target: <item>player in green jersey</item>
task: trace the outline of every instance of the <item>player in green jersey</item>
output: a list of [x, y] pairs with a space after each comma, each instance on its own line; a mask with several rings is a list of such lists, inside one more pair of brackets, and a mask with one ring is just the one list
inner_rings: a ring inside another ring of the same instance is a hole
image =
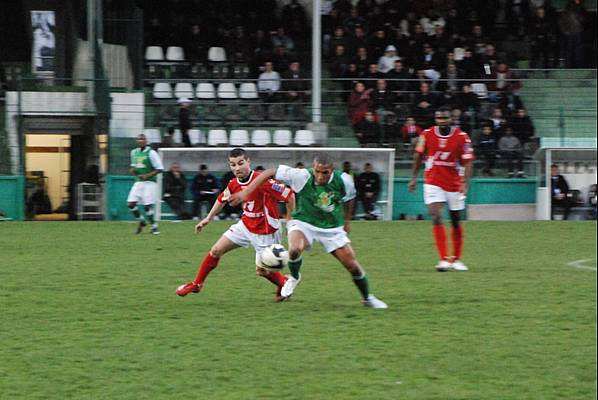
[[301, 280], [300, 269], [302, 262], [302, 253], [310, 248], [314, 240], [320, 242], [328, 253], [332, 254], [349, 272], [363, 299], [363, 304], [369, 307], [382, 309], [389, 307], [369, 292], [368, 278], [363, 268], [356, 258], [348, 237], [354, 200], [356, 194], [353, 180], [348, 174], [335, 170], [332, 161], [327, 154], [320, 154], [315, 157], [312, 169], [300, 169], [282, 165], [275, 169], [266, 170], [244, 190], [231, 196], [229, 201], [233, 206], [246, 200], [251, 193], [268, 179], [272, 178], [287, 183], [296, 194], [296, 207], [291, 219], [287, 224], [290, 260], [289, 267], [291, 274], [281, 290], [281, 296], [290, 297]]
[[157, 198], [157, 175], [163, 171], [163, 167], [162, 162], [157, 152], [147, 145], [147, 140], [144, 134], [139, 134], [136, 139], [138, 146], [131, 151], [130, 172], [136, 177], [136, 181], [129, 193], [127, 201], [129, 208], [139, 223], [136, 233], [140, 233], [147, 224], [145, 217], [141, 215], [137, 205], [140, 201], [143, 204], [146, 218], [151, 225], [151, 234], [159, 234], [158, 226], [154, 219], [154, 205]]

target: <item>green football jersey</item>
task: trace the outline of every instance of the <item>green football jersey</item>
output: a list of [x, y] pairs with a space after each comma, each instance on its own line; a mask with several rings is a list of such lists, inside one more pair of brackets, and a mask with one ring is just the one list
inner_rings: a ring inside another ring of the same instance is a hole
[[[139, 181], [139, 175], [147, 174], [152, 172], [156, 169], [152, 164], [150, 154], [153, 150], [147, 145], [144, 149], [136, 148], [131, 151], [131, 167], [135, 170], [136, 176], [136, 180]], [[147, 180], [156, 182], [158, 177], [154, 176]]]
[[292, 214], [293, 218], [310, 224], [316, 227], [326, 229], [340, 227], [344, 225], [344, 199], [347, 194], [344, 180], [341, 176], [343, 172], [333, 171], [332, 179], [325, 185], [316, 185], [314, 178], [313, 169], [309, 169], [309, 179], [300, 191], [296, 193], [296, 209]]

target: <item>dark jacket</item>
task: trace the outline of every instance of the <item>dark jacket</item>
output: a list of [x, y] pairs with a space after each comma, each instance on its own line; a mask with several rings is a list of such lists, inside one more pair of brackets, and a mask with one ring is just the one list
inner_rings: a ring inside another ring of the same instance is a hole
[[195, 197], [206, 195], [201, 193], [203, 191], [213, 192], [214, 191], [218, 192], [218, 183], [216, 179], [213, 175], [209, 174], [205, 175], [205, 176], [201, 174], [197, 174], [193, 180], [191, 189], [194, 196]]
[[164, 194], [165, 198], [168, 193], [169, 197], [173, 197], [184, 198], [187, 185], [185, 177], [183, 173], [181, 173], [179, 178], [176, 178], [174, 174], [170, 171], [165, 172], [163, 178]]
[[362, 172], [357, 178], [356, 184], [357, 188], [357, 197], [362, 198], [366, 192], [373, 192], [376, 198], [380, 191], [380, 178], [378, 173], [374, 172]]

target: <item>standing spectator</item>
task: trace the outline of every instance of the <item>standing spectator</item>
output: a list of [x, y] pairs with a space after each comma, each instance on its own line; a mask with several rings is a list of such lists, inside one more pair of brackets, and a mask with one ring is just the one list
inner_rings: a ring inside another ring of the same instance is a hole
[[554, 67], [554, 52], [556, 45], [556, 40], [555, 27], [547, 18], [545, 9], [543, 7], [539, 7], [535, 10], [535, 14], [530, 23], [530, 37], [532, 41], [531, 68], [550, 68]]
[[361, 82], [357, 82], [355, 86], [353, 91], [349, 97], [348, 106], [348, 111], [353, 127], [362, 120], [366, 113], [372, 109], [373, 103], [372, 99], [370, 95], [371, 89], [366, 90], [365, 85]]
[[286, 34], [283, 27], [279, 27], [275, 33], [271, 36], [272, 46], [274, 48], [281, 47], [285, 48], [289, 52], [293, 52], [295, 48], [295, 44], [291, 37]]
[[416, 124], [416, 120], [412, 115], [406, 118], [404, 125], [401, 128], [401, 134], [403, 143], [410, 143], [411, 145], [415, 145], [415, 143], [422, 132], [422, 128]]
[[498, 149], [502, 158], [507, 161], [508, 177], [512, 177], [516, 175], [513, 171], [513, 163], [516, 162], [518, 171], [516, 176], [520, 177], [524, 177], [523, 166], [523, 160], [522, 145], [518, 138], [513, 135], [512, 127], [506, 126], [504, 135], [498, 140]]
[[207, 202], [207, 212], [211, 209], [216, 199], [219, 190], [216, 178], [211, 174], [209, 172], [207, 165], [202, 164], [199, 169], [199, 173], [194, 177], [191, 189], [193, 196], [193, 210], [192, 212], [193, 218], [199, 218], [200, 216], [202, 205]]
[[494, 176], [492, 171], [496, 159], [497, 151], [497, 141], [491, 126], [487, 124], [482, 127], [482, 132], [478, 140], [476, 149], [478, 157], [478, 159], [481, 159], [485, 161], [485, 165], [483, 169], [483, 174], [490, 176]]
[[303, 40], [306, 33], [307, 19], [306, 13], [304, 7], [296, 0], [291, 0], [288, 4], [283, 7], [281, 11], [281, 20], [284, 26], [289, 33], [290, 36]]
[[578, 68], [583, 66], [584, 60], [584, 49], [583, 34], [585, 27], [585, 23], [587, 11], [583, 8], [582, 1], [576, 0], [569, 0], [563, 12], [561, 12], [558, 22], [560, 30], [563, 35], [565, 56], [567, 67], [572, 68]]
[[162, 140], [161, 145], [160, 143], [160, 148], [169, 148], [174, 147], [174, 134], [175, 130], [173, 126], [169, 126], [165, 135]]
[[356, 180], [357, 198], [361, 203], [364, 211], [366, 220], [375, 220], [379, 218], [374, 212], [377, 199], [380, 192], [380, 179], [379, 174], [375, 172], [372, 164], [368, 162], [364, 167], [364, 172], [359, 175]]
[[509, 121], [509, 125], [512, 127], [514, 135], [518, 138], [523, 145], [528, 142], [535, 138], [535, 130], [531, 120], [527, 114], [525, 109], [519, 108], [516, 113]]
[[188, 98], [180, 98], [178, 101], [179, 106], [178, 119], [179, 130], [180, 130], [183, 143], [185, 147], [192, 147], [188, 133], [188, 130], [191, 129], [190, 108], [192, 101]]
[[380, 127], [377, 115], [369, 111], [368, 111], [360, 121], [356, 124], [354, 128], [356, 136], [361, 145], [376, 144], [380, 143], [381, 138], [380, 135]]
[[300, 119], [304, 119], [304, 111], [303, 104], [308, 101], [309, 91], [309, 83], [307, 79], [308, 77], [301, 70], [299, 61], [292, 61], [289, 66], [289, 70], [283, 76], [283, 82], [282, 86], [286, 100], [292, 109], [294, 115]]
[[385, 49], [384, 55], [379, 59], [378, 64], [378, 70], [382, 73], [386, 74], [394, 68], [395, 61], [400, 60], [396, 53], [396, 48], [392, 45], [388, 45]]
[[[259, 75], [257, 84], [260, 97], [264, 103], [265, 108], [267, 108], [269, 103], [276, 103], [278, 100], [278, 95], [281, 85], [280, 74], [273, 70], [273, 64], [271, 61], [267, 61], [264, 65], [264, 71]], [[265, 116], [267, 114], [264, 108], [262, 111]]]
[[163, 185], [164, 189], [163, 199], [169, 206], [176, 215], [178, 219], [188, 219], [192, 216], [185, 210], [185, 192], [187, 184], [186, 179], [181, 170], [180, 166], [177, 162], [173, 162], [168, 172], [164, 173]]
[[557, 207], [562, 208], [564, 212], [563, 215], [563, 219], [567, 221], [570, 212], [571, 204], [568, 197], [569, 191], [569, 186], [565, 178], [560, 173], [558, 165], [552, 163], [551, 168], [551, 180], [550, 184], [551, 194], [551, 219], [554, 219], [555, 212]]

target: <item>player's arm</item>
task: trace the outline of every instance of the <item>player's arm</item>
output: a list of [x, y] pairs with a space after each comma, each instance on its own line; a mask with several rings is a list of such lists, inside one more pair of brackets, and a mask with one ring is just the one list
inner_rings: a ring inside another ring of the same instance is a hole
[[151, 150], [149, 156], [150, 154], [150, 161], [154, 169], [150, 172], [146, 174], [143, 174], [139, 176], [140, 180], [147, 180], [161, 173], [162, 173], [164, 168], [161, 160], [159, 156], [155, 150]]
[[473, 173], [473, 162], [469, 161], [463, 163], [464, 171], [464, 175], [463, 182], [461, 190], [461, 192], [463, 196], [467, 196], [469, 184], [469, 181]]
[[220, 196], [215, 202], [213, 206], [206, 217], [198, 223], [195, 227], [195, 233], [198, 233], [202, 231], [202, 229], [210, 223], [216, 215], [220, 213], [226, 202], [220, 201]]
[[286, 212], [285, 219], [289, 221], [292, 217], [292, 213], [296, 208], [296, 199], [294, 193], [291, 193], [286, 203]]
[[423, 132], [419, 137], [415, 149], [413, 159], [412, 170], [411, 174], [412, 178], [408, 185], [409, 192], [414, 192], [416, 189], [418, 173], [421, 166], [426, 146], [426, 138]]
[[228, 201], [232, 206], [236, 206], [246, 201], [250, 194], [254, 192], [258, 188], [264, 184], [267, 180], [272, 178], [276, 173], [276, 169], [272, 168], [264, 171], [252, 182], [243, 190], [233, 194], [229, 197]]

